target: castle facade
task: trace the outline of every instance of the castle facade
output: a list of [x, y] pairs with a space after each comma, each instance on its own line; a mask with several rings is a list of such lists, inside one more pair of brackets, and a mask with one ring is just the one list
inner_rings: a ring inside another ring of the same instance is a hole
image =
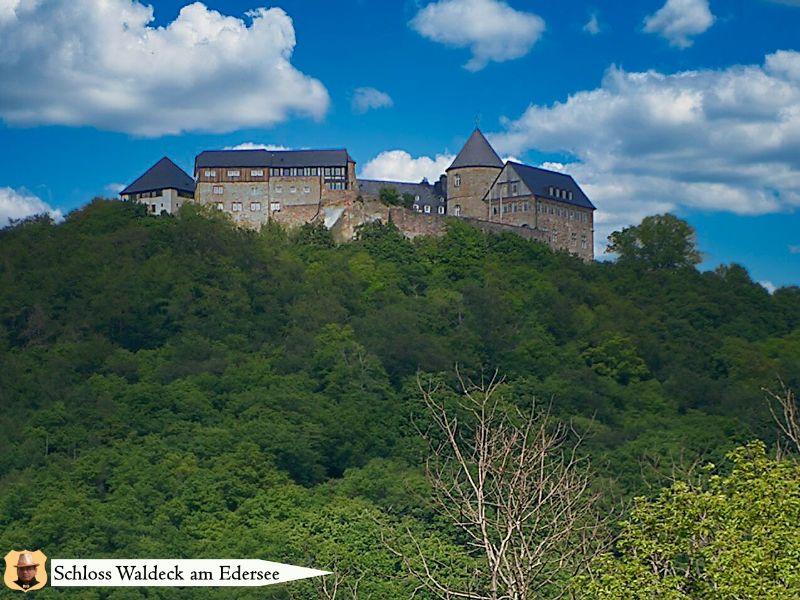
[[[365, 208], [367, 203], [378, 204], [383, 189], [390, 189], [409, 202], [411, 209], [428, 220], [449, 216], [467, 219], [485, 230], [518, 232], [526, 238], [543, 241], [555, 249], [568, 251], [586, 260], [593, 260], [593, 204], [570, 175], [514, 162], [503, 162], [480, 131], [476, 128], [446, 171], [434, 185], [427, 182], [414, 183], [356, 179], [355, 163], [346, 150], [225, 150], [203, 151], [196, 157], [193, 178], [165, 157], [120, 193], [122, 199], [144, 203], [151, 214], [174, 213], [186, 200], [213, 207], [229, 214], [238, 225], [257, 229], [271, 220], [289, 226], [318, 222], [351, 236], [358, 224], [392, 217], [378, 207]], [[434, 221], [430, 231], [443, 231], [442, 223]], [[414, 222], [405, 217], [403, 223]]]

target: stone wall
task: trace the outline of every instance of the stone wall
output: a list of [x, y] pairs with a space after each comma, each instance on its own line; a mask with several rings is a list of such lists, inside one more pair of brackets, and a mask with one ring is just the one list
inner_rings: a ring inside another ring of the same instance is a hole
[[426, 235], [439, 236], [445, 233], [446, 216], [440, 215], [421, 213], [401, 207], [390, 207], [388, 213], [388, 220], [393, 224], [407, 237], [411, 239], [421, 235]]
[[547, 233], [539, 230], [524, 226], [520, 226], [504, 223], [491, 222], [477, 219], [468, 218], [463, 220], [483, 232], [492, 234], [511, 233], [519, 236], [525, 239], [538, 241], [549, 244], [550, 240]]
[[593, 211], [558, 202], [540, 200], [536, 205], [536, 213], [538, 228], [547, 232], [551, 239], [550, 246], [557, 250], [565, 250], [586, 260], [593, 260]]
[[[199, 182], [195, 192], [195, 201], [200, 204], [215, 207], [221, 202], [222, 210], [229, 214], [237, 225], [253, 229], [259, 229], [268, 220], [269, 212], [269, 183], [265, 181], [259, 183], [254, 182], [222, 184]], [[224, 194], [213, 194], [213, 187], [222, 185]], [[233, 211], [234, 202], [241, 203], [241, 211]]]
[[[483, 198], [502, 169], [494, 167], [464, 167], [448, 171], [447, 190], [448, 195], [447, 202], [447, 215], [487, 219], [487, 205], [483, 202]], [[454, 185], [460, 175], [460, 185]]]

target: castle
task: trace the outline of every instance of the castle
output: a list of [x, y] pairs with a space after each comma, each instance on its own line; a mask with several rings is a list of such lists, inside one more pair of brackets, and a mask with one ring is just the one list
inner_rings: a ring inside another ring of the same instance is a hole
[[[353, 160], [345, 149], [323, 150], [227, 150], [202, 151], [195, 159], [194, 176], [189, 175], [168, 158], [164, 157], [120, 193], [122, 200], [144, 203], [151, 214], [174, 213], [187, 201], [212, 206], [229, 214], [238, 225], [258, 229], [269, 220], [290, 226], [306, 223], [324, 223], [326, 227], [338, 230], [340, 238], [349, 239], [359, 224], [377, 220], [395, 221], [408, 236], [443, 231], [444, 216], [463, 218], [485, 231], [511, 231], [589, 260], [593, 260], [593, 214], [595, 207], [570, 175], [514, 162], [503, 162], [477, 127], [445, 173], [433, 184], [426, 181], [415, 183], [357, 179]], [[410, 204], [411, 210], [380, 204], [382, 190], [391, 190]]]

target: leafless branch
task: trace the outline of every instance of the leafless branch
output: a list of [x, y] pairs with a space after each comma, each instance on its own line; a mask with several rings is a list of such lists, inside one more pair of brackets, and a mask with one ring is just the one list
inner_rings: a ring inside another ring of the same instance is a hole
[[425, 467], [433, 493], [433, 505], [459, 533], [470, 553], [479, 559], [480, 568], [466, 589], [454, 589], [441, 578], [442, 571], [410, 531], [406, 532], [415, 550], [413, 554], [390, 548], [425, 590], [440, 599], [495, 600], [519, 600], [546, 595], [556, 598], [566, 595], [566, 579], [583, 568], [599, 549], [604, 520], [596, 517], [597, 494], [590, 489], [591, 477], [587, 459], [577, 451], [582, 437], [565, 424], [553, 422], [549, 408], [540, 411], [533, 401], [523, 409], [503, 405], [500, 390], [503, 383], [497, 372], [476, 384], [463, 378], [456, 370], [461, 392], [455, 399], [440, 392], [438, 385], [418, 379], [418, 386], [432, 426], [418, 430], [428, 443], [429, 452]]
[[787, 387], [783, 380], [779, 378], [780, 390], [775, 392], [767, 388], [761, 390], [766, 393], [769, 409], [774, 420], [778, 427], [779, 431], [786, 440], [789, 446], [793, 446], [794, 451], [800, 453], [800, 408], [793, 390]]

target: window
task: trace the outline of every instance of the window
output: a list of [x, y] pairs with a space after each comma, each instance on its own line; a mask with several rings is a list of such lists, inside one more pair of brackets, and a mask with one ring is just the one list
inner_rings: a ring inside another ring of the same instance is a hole
[[415, 203], [412, 205], [412, 209], [416, 211], [419, 211], [420, 209], [419, 205]]
[[309, 194], [311, 190], [310, 191], [310, 186], [304, 186], [303, 189], [303, 193], [305, 194]]
[[419, 202], [420, 198], [420, 196], [419, 195], [415, 195], [415, 201]]
[[581, 247], [582, 249], [586, 249], [588, 244], [587, 243], [587, 239], [585, 235], [584, 234], [581, 238]]
[[259, 202], [251, 202], [250, 207], [251, 212], [256, 212], [261, 211], [261, 203]]
[[498, 214], [499, 210], [497, 206], [496, 206], [494, 207], [493, 208], [493, 214], [496, 215]]
[[577, 234], [573, 232], [571, 235], [571, 243], [574, 244], [576, 243], [577, 239]]
[[442, 215], [445, 214], [445, 207], [443, 206], [439, 206], [438, 209], [438, 214]]
[[216, 204], [216, 208], [219, 210], [224, 210], [224, 203], [222, 202], [217, 202]]
[[431, 212], [431, 208], [430, 205], [425, 205], [424, 208], [424, 213], [428, 214]]
[[271, 168], [270, 171], [270, 175], [274, 177], [275, 176], [280, 176], [280, 169], [278, 168]]
[[460, 174], [456, 174], [454, 177], [454, 187], [458, 188], [461, 184], [461, 178]]
[[270, 205], [270, 211], [273, 212], [278, 212], [281, 210], [281, 206], [279, 202], [271, 202]]
[[282, 185], [276, 185], [275, 188], [275, 193], [279, 194], [282, 193], [283, 190]]
[[240, 176], [240, 171], [238, 170], [228, 170], [227, 172], [227, 176], [231, 178]]
[[518, 189], [517, 183], [513, 183], [511, 186], [511, 194], [515, 196], [517, 195]]
[[553, 205], [549, 206], [549, 214], [554, 215], [555, 213], [555, 209]]
[[523, 211], [528, 212], [530, 211], [531, 206], [529, 202], [525, 202], [523, 205]]
[[225, 192], [223, 186], [213, 186], [212, 189], [212, 193], [216, 195], [221, 195]]
[[575, 212], [572, 210], [570, 210], [570, 212], [569, 216], [570, 220], [574, 220], [575, 218]]
[[250, 192], [251, 196], [256, 196], [260, 195], [260, 189], [256, 186], [251, 186]]
[[293, 185], [289, 187], [289, 192], [294, 194], [295, 192], [296, 194], [296, 186]]
[[216, 171], [214, 170], [205, 170], [204, 173], [204, 177], [209, 178], [215, 178], [216, 176]]
[[241, 212], [242, 210], [242, 202], [232, 202], [231, 209], [234, 212]]
[[251, 176], [254, 177], [263, 177], [264, 175], [264, 170], [262, 169], [258, 169], [254, 170], [251, 170]]
[[461, 214], [461, 205], [455, 205], [454, 210], [454, 215], [456, 216], [460, 216]]
[[329, 168], [325, 168], [324, 171], [324, 175], [326, 176], [330, 176], [331, 174], [331, 169]]

